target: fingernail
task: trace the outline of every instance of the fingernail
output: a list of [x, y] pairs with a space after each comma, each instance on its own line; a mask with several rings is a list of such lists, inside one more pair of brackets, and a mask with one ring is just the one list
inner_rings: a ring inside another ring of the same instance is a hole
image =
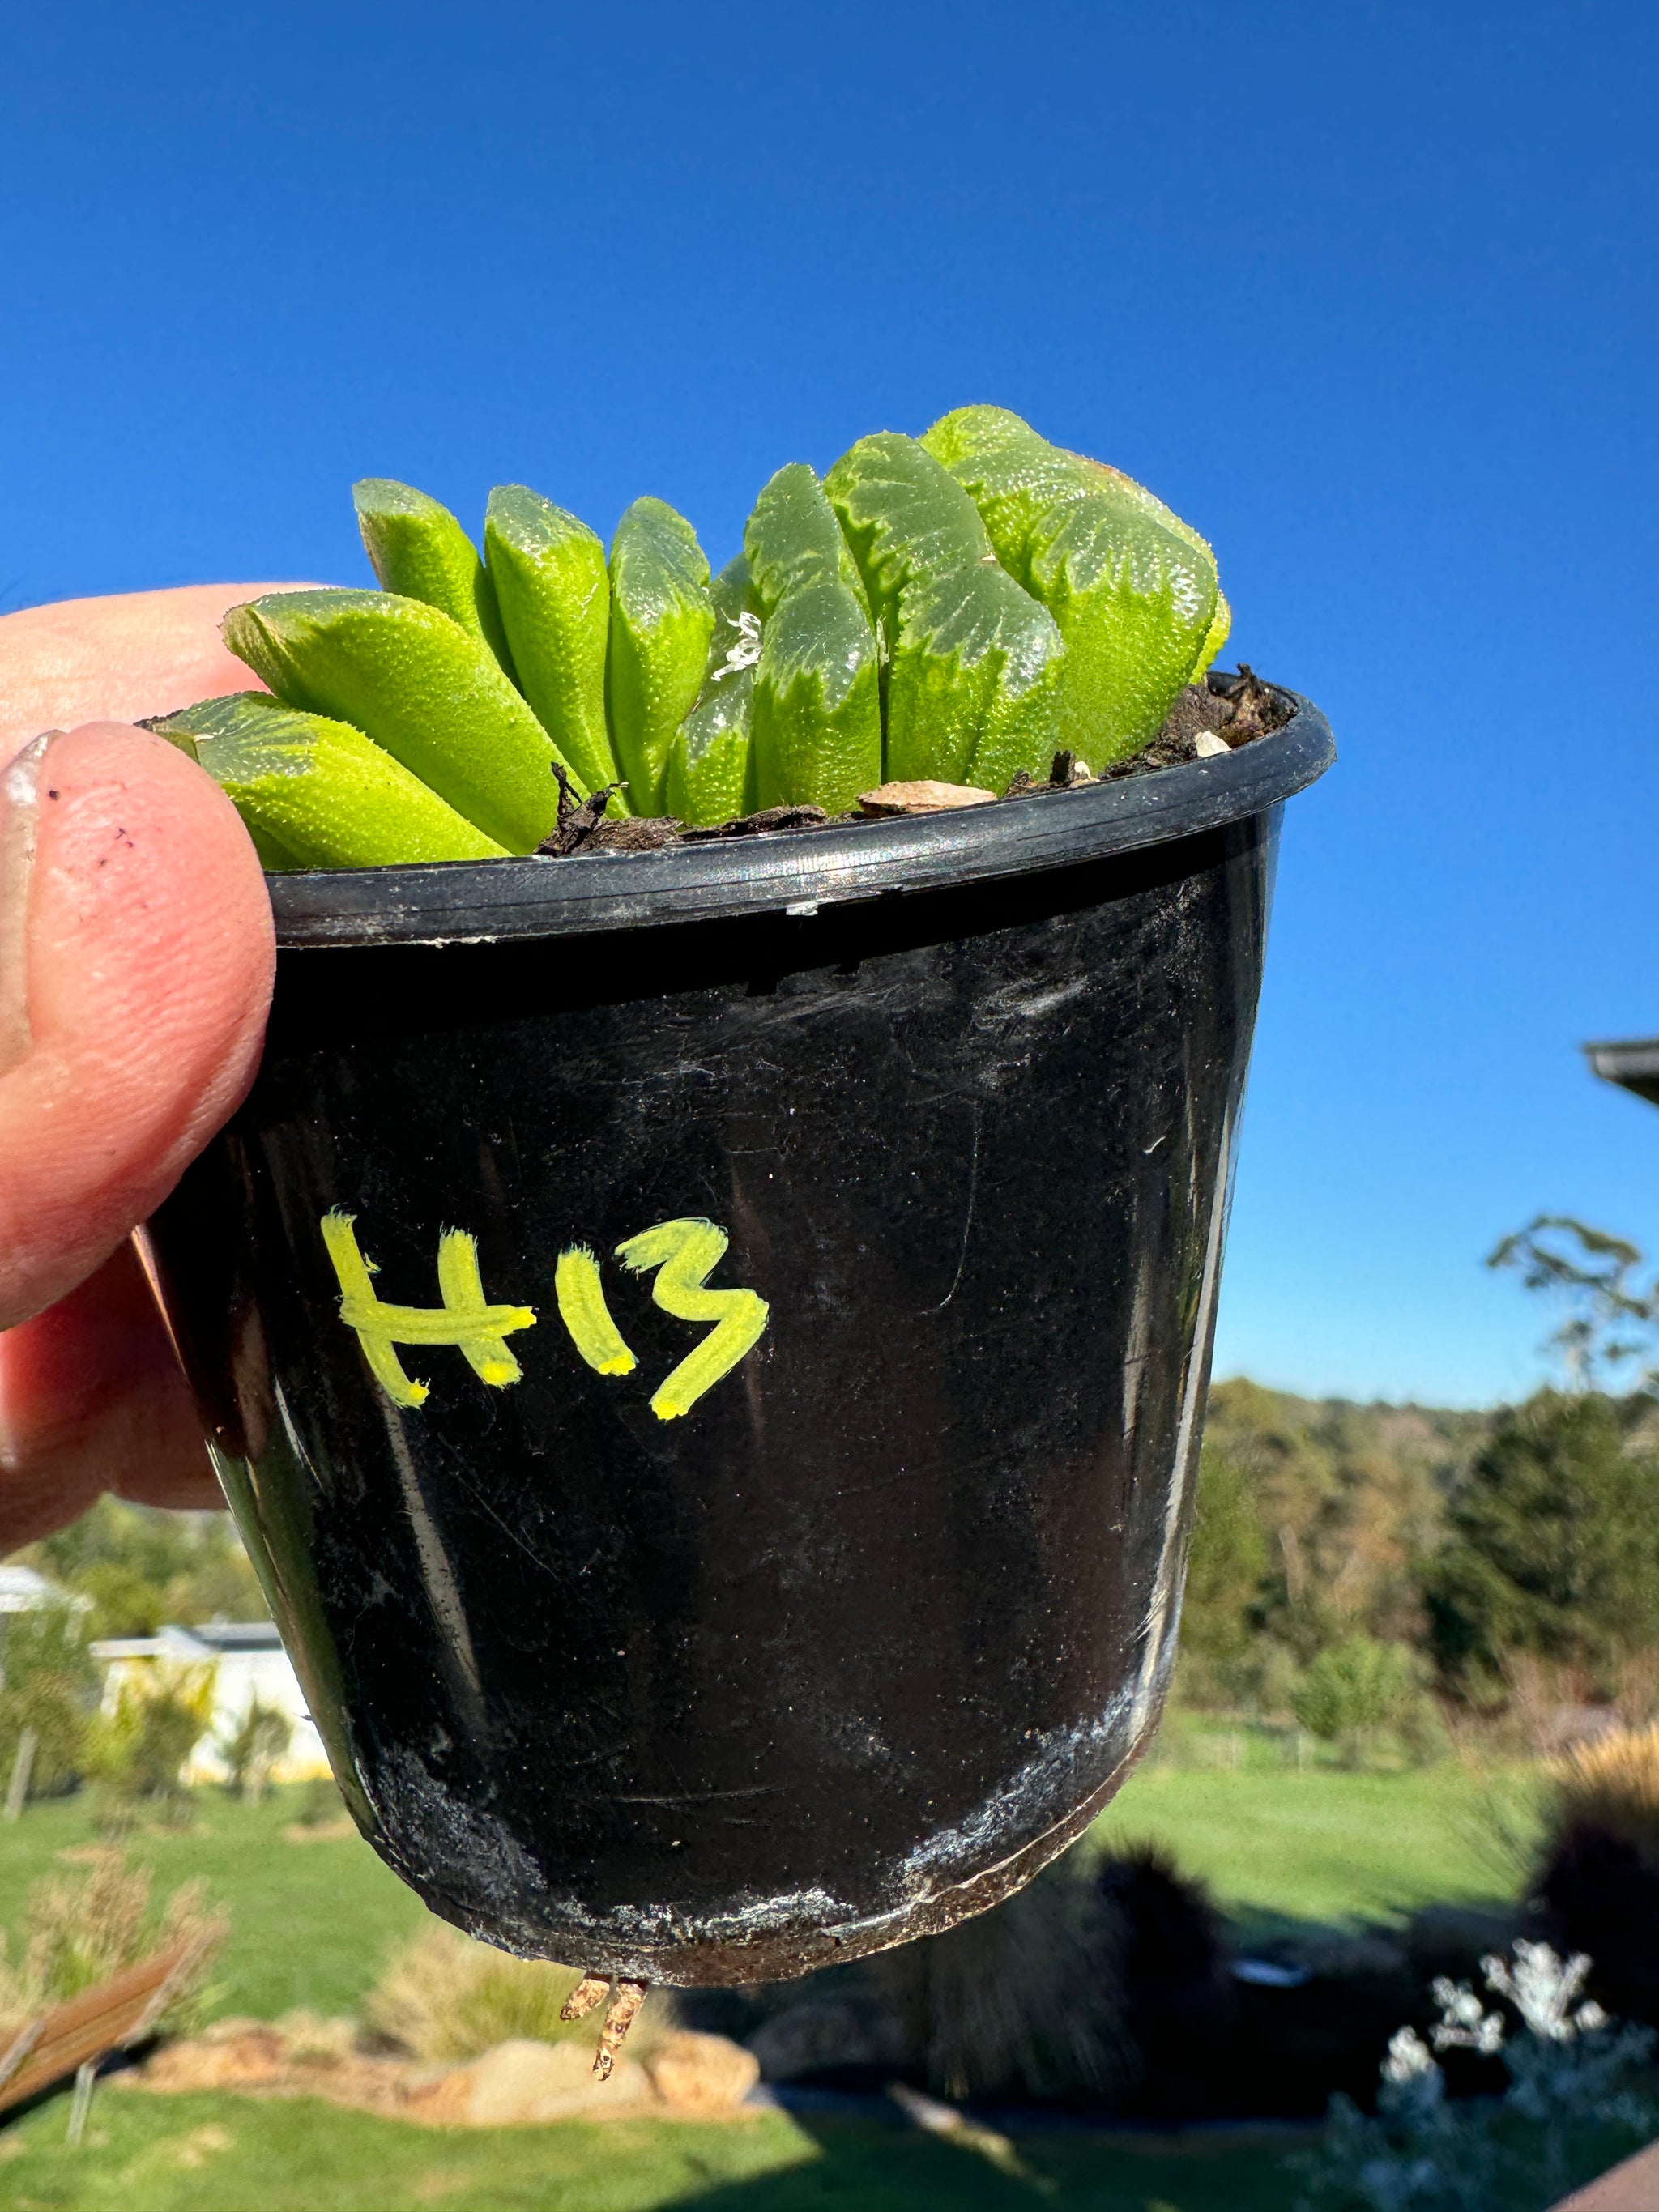
[[27, 921], [44, 766], [50, 744], [62, 732], [45, 732], [20, 750], [0, 775], [0, 1076], [19, 1064], [27, 1055], [32, 1042], [27, 994]]

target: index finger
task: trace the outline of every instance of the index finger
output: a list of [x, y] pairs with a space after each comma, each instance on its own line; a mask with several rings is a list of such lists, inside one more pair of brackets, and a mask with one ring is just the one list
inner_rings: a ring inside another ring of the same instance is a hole
[[268, 592], [306, 588], [302, 585], [258, 583], [214, 584], [59, 602], [0, 616], [0, 763], [45, 728], [71, 728], [89, 722], [131, 722], [228, 692], [266, 688], [222, 645], [217, 625], [228, 608]]

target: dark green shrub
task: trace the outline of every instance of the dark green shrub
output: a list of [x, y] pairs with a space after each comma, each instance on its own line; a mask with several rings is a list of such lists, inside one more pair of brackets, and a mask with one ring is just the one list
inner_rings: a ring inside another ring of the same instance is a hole
[[1305, 1670], [1291, 1695], [1292, 1710], [1300, 1724], [1321, 1740], [1344, 1745], [1350, 1765], [1360, 1765], [1367, 1739], [1408, 1713], [1419, 1698], [1418, 1666], [1413, 1653], [1402, 1646], [1361, 1635], [1346, 1638], [1320, 1652]]
[[1447, 1537], [1426, 1576], [1425, 1590], [1433, 1652], [1448, 1686], [1478, 1694], [1498, 1684], [1507, 1655], [1522, 1651], [1581, 1667], [1610, 1690], [1622, 1655], [1659, 1644], [1659, 1465], [1637, 1431], [1648, 1401], [1622, 1403], [1593, 1393], [1570, 1395], [1551, 1390], [1510, 1413], [1492, 1435], [1449, 1505]]

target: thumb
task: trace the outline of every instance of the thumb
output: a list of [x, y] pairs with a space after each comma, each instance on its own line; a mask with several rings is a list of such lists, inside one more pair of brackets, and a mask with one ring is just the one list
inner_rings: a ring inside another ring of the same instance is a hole
[[258, 861], [230, 801], [198, 766], [161, 738], [106, 721], [34, 739], [0, 774], [0, 1328], [37, 1313], [83, 1281], [155, 1206], [243, 1097], [258, 1061], [275, 963], [272, 921]]

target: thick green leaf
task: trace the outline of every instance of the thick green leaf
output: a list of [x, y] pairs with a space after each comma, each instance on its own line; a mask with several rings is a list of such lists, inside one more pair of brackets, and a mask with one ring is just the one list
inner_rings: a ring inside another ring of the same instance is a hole
[[709, 586], [714, 613], [699, 703], [726, 675], [754, 665], [760, 654], [763, 624], [759, 603], [745, 556], [739, 552], [713, 579]]
[[709, 587], [714, 614], [699, 698], [671, 745], [665, 783], [665, 811], [696, 827], [715, 827], [755, 807], [752, 738], [752, 708], [755, 667], [760, 655], [762, 623], [746, 558], [740, 552], [713, 579]]
[[612, 744], [636, 813], [662, 813], [668, 755], [676, 734], [699, 696], [715, 618], [708, 563], [690, 525], [664, 501], [648, 496], [635, 501], [622, 518], [612, 543], [610, 562], [611, 600], [606, 696]]
[[379, 581], [386, 591], [433, 605], [488, 645], [510, 676], [514, 672], [493, 583], [471, 540], [456, 517], [438, 501], [414, 488], [391, 479], [362, 479], [352, 489], [362, 540]]
[[888, 648], [885, 775], [897, 781], [931, 778], [999, 789], [1022, 767], [1034, 775], [1047, 769], [1054, 751], [1063, 645], [1053, 617], [1000, 565], [974, 500], [917, 441], [882, 432], [859, 441], [831, 470], [824, 484], [862, 573]]
[[724, 672], [720, 680], [709, 684], [676, 736], [670, 750], [665, 791], [667, 812], [694, 827], [715, 827], [754, 810], [751, 723], [756, 668], [752, 662]]
[[[605, 675], [609, 630], [610, 589], [604, 544], [582, 521], [525, 486], [498, 486], [489, 495], [484, 532], [486, 555], [520, 686], [562, 757], [592, 790], [617, 780], [620, 771], [611, 742], [605, 714]], [[612, 798], [612, 807], [623, 815], [634, 811], [623, 793]]]
[[558, 800], [551, 765], [559, 755], [539, 721], [485, 646], [441, 611], [415, 599], [365, 591], [320, 590], [271, 594], [228, 611], [222, 628], [227, 643], [287, 705], [351, 724], [371, 738], [456, 810], [508, 852], [532, 852], [555, 824]]
[[862, 579], [830, 502], [811, 468], [796, 463], [779, 471], [760, 494], [745, 529], [744, 550], [764, 624], [755, 678], [753, 721], [757, 805], [817, 804], [835, 814], [882, 781], [883, 744], [878, 650]]
[[868, 598], [857, 562], [823, 488], [811, 467], [798, 462], [780, 469], [762, 489], [744, 529], [744, 558], [755, 601], [763, 617], [768, 617], [787, 593], [828, 577], [837, 579], [852, 592], [867, 623], [872, 620]]
[[1189, 681], [1198, 684], [1210, 667], [1226, 642], [1231, 629], [1231, 609], [1224, 595], [1218, 589], [1215, 611]]
[[813, 803], [835, 814], [852, 807], [860, 794], [883, 781], [883, 750], [879, 677], [874, 636], [858, 599], [836, 575], [824, 573], [817, 580], [787, 592], [766, 620], [754, 682], [753, 726], [757, 806]]
[[350, 725], [285, 707], [265, 693], [240, 693], [204, 701], [150, 726], [186, 747], [234, 800], [270, 866], [333, 869], [502, 857], [504, 849], [457, 812], [391, 756]]
[[1157, 732], [1181, 688], [1200, 672], [1222, 642], [1214, 557], [1203, 540], [1150, 493], [1115, 470], [1054, 446], [1006, 410], [976, 405], [956, 410], [933, 425], [922, 442], [971, 497], [1003, 566], [1051, 611], [1066, 645], [1060, 678], [1060, 740], [1097, 767], [1133, 751]]

